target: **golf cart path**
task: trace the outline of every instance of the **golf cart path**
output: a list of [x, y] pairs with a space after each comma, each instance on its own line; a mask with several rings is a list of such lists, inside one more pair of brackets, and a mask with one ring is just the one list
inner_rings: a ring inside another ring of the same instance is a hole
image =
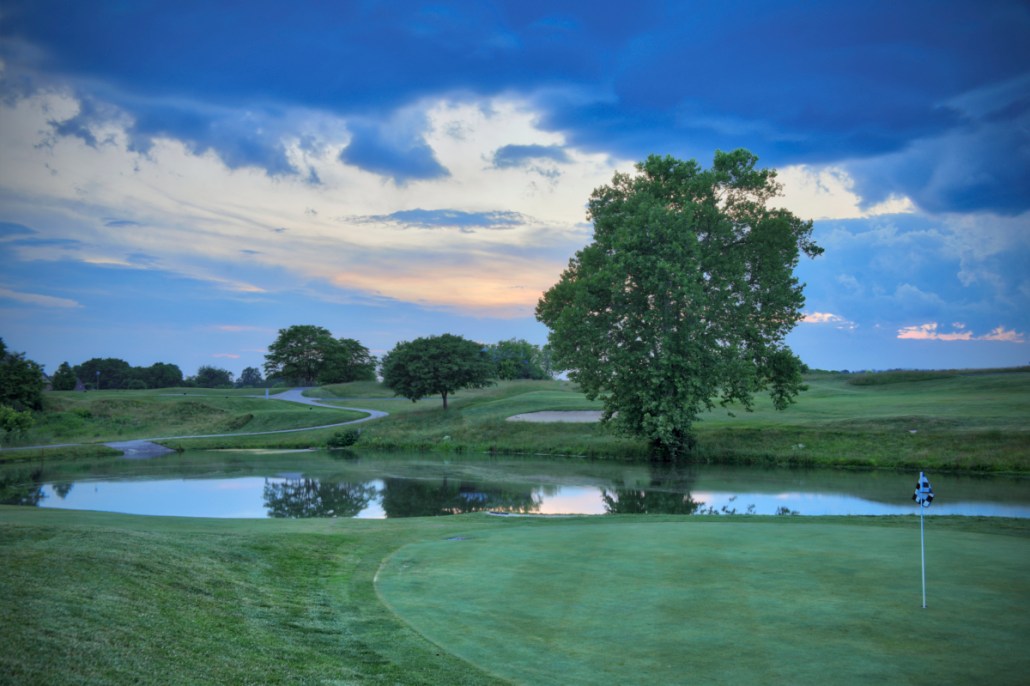
[[[109, 447], [123, 451], [125, 458], [147, 458], [175, 451], [157, 443], [157, 441], [185, 439], [268, 435], [316, 430], [357, 424], [389, 416], [387, 412], [363, 408], [343, 407], [302, 395], [310, 386], [290, 389], [275, 395], [267, 396], [268, 400], [280, 400], [314, 406], [367, 413], [368, 416], [348, 421], [318, 426], [255, 432], [170, 436], [103, 443]], [[62, 444], [49, 446], [28, 446], [23, 449], [55, 447], [66, 447], [79, 444]], [[251, 396], [262, 399], [266, 396]]]

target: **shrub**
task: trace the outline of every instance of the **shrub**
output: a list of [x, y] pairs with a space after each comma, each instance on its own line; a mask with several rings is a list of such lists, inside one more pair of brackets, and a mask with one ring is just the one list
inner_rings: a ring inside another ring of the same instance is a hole
[[339, 449], [346, 448], [355, 444], [358, 440], [360, 436], [360, 431], [356, 429], [346, 429], [348, 430], [339, 431], [333, 434], [327, 441], [327, 448], [332, 449]]

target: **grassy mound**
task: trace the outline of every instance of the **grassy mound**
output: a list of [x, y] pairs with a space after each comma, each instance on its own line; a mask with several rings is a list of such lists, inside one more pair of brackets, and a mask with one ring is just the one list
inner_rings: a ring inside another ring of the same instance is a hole
[[1030, 629], [1030, 582], [1024, 571], [1030, 550], [1029, 539], [930, 527], [928, 538], [928, 609], [921, 609], [919, 534], [914, 518], [901, 527], [815, 523], [785, 526], [777, 522], [657, 522], [635, 518], [544, 527], [516, 526], [406, 546], [388, 560], [377, 579], [381, 595], [410, 625], [444, 649], [501, 678], [532, 684], [774, 683], [823, 684], [830, 674], [834, 683], [973, 683], [989, 675], [992, 684], [1020, 684], [1030, 669], [1030, 658], [1023, 648]]
[[154, 391], [53, 392], [46, 394], [46, 410], [35, 415], [35, 423], [31, 428], [5, 443], [5, 447], [59, 443], [92, 443], [157, 437], [274, 431], [331, 424], [363, 417], [362, 413], [281, 402], [251, 396], [255, 391], [215, 391], [200, 389], [166, 389]]
[[458, 522], [440, 519], [404, 526], [383, 522], [324, 520], [283, 521], [137, 517], [85, 512], [58, 512], [0, 506], [0, 675], [0, 683], [185, 686], [200, 684], [489, 684], [494, 682], [456, 658], [443, 654], [403, 625], [376, 598], [371, 580], [381, 560], [402, 543], [436, 535], [439, 525], [451, 533]]

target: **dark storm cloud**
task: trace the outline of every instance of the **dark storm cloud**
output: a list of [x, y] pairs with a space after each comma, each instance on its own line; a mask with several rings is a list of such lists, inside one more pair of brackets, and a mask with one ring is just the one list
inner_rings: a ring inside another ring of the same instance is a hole
[[[639, 159], [653, 151], [709, 160], [712, 150], [749, 147], [769, 165], [886, 158], [895, 172], [870, 167], [857, 181], [872, 194], [904, 193], [929, 209], [1019, 212], [1028, 208], [1026, 99], [1013, 94], [989, 113], [969, 114], [960, 102], [963, 95], [1025, 77], [1030, 69], [1030, 6], [1018, 0], [913, 0], [908, 2], [814, 3], [760, 1], [610, 4], [517, 1], [499, 2], [283, 3], [259, 0], [239, 6], [195, 0], [85, 3], [71, 0], [8, 0], [1, 29], [7, 60], [28, 59], [9, 46], [37, 45], [31, 70], [72, 80], [84, 95], [102, 85], [102, 97], [131, 116], [134, 147], [144, 152], [156, 135], [180, 139], [196, 152], [215, 150], [230, 167], [259, 166], [273, 174], [310, 172], [292, 169], [284, 153], [282, 108], [313, 108], [364, 121], [387, 120], [399, 109], [430, 97], [478, 97], [513, 94], [529, 98], [540, 108], [540, 125], [565, 134], [567, 145]], [[426, 143], [413, 136], [399, 142], [380, 126], [359, 125], [340, 159], [403, 183], [447, 174]], [[98, 112], [85, 111], [55, 126], [55, 132], [98, 144], [88, 120]]]
[[351, 143], [340, 152], [340, 161], [375, 173], [393, 178], [395, 182], [401, 184], [414, 180], [422, 180], [448, 176], [449, 172], [438, 162], [432, 149], [421, 137], [417, 136], [399, 138], [390, 131], [374, 125], [358, 125], [353, 127]]

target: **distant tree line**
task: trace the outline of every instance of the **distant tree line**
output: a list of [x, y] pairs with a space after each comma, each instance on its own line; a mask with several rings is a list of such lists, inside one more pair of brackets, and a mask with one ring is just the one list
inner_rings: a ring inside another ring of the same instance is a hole
[[427, 395], [445, 395], [461, 388], [481, 387], [491, 380], [547, 379], [553, 376], [549, 350], [515, 338], [485, 345], [449, 334], [401, 342], [380, 361], [358, 340], [333, 336], [327, 328], [310, 325], [296, 325], [280, 330], [277, 339], [269, 346], [264, 365], [265, 377], [257, 367], [246, 367], [235, 380], [232, 371], [208, 365], [201, 366], [193, 376], [185, 376], [178, 365], [161, 361], [147, 366], [133, 366], [121, 358], [96, 357], [76, 365], [63, 361], [48, 379], [41, 365], [9, 350], [0, 338], [0, 404], [14, 412], [31, 412], [43, 409], [42, 393], [48, 381], [52, 390], [140, 390], [179, 387], [221, 388], [257, 388], [278, 385], [316, 385], [376, 380], [378, 372], [397, 393], [416, 400]]
[[517, 338], [485, 345], [450, 334], [426, 337], [399, 343], [379, 361], [359, 341], [348, 338], [335, 338], [327, 328], [313, 325], [296, 325], [280, 330], [277, 339], [269, 346], [264, 368], [267, 375], [281, 378], [289, 384], [304, 386], [377, 380], [377, 368], [385, 385], [397, 393], [414, 401], [429, 395], [440, 395], [446, 408], [448, 395], [455, 390], [482, 387], [494, 379], [552, 379], [549, 351]]
[[175, 387], [222, 388], [241, 387], [261, 387], [266, 383], [259, 370], [253, 367], [247, 367], [236, 381], [231, 371], [208, 365], [202, 365], [194, 376], [185, 376], [176, 364], [158, 362], [146, 367], [134, 366], [119, 358], [93, 358], [73, 367], [67, 362], [62, 362], [50, 378], [51, 388], [61, 391], [81, 389], [104, 390], [140, 390]]

